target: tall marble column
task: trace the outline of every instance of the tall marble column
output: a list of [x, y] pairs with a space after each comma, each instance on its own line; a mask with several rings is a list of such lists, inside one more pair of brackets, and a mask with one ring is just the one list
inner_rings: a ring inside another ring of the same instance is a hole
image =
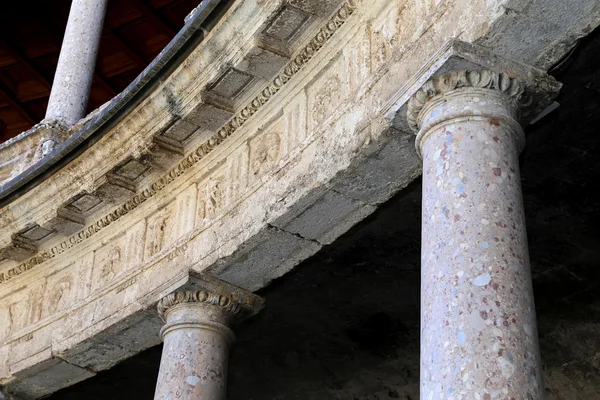
[[[257, 310], [251, 304], [234, 295], [219, 293], [203, 290], [191, 290], [173, 293], [161, 299], [158, 305], [159, 315], [166, 323], [161, 332], [164, 343], [155, 396], [155, 400], [225, 400], [226, 390], [229, 350], [235, 336], [230, 327], [236, 318]], [[253, 304], [260, 304], [255, 300]]]
[[524, 133], [519, 121], [520, 107], [531, 101], [524, 93], [524, 85], [506, 74], [487, 70], [453, 72], [429, 80], [411, 99], [408, 106], [408, 121], [418, 133], [416, 141], [423, 163], [421, 310], [421, 398], [426, 400], [441, 399], [544, 399], [544, 394], [520, 180], [518, 156], [524, 145]]
[[108, 0], [73, 0], [65, 33], [46, 113], [45, 120], [49, 122], [55, 121], [64, 126], [72, 125], [85, 115], [90, 90], [102, 31], [106, 8]]

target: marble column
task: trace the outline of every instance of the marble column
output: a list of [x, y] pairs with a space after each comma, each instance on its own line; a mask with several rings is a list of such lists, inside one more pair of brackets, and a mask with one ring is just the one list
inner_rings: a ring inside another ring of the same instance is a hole
[[192, 400], [225, 400], [229, 351], [235, 337], [230, 327], [234, 320], [247, 312], [247, 305], [234, 296], [201, 290], [178, 292], [168, 295], [158, 303], [158, 313], [166, 323], [161, 332], [164, 344], [155, 396], [155, 400], [169, 400], [173, 399]]
[[411, 99], [408, 106], [408, 121], [417, 133], [416, 145], [423, 161], [421, 314], [421, 398], [426, 400], [439, 399], [543, 399], [544, 395], [520, 180], [518, 156], [524, 145], [524, 133], [519, 121], [520, 108], [531, 101], [524, 93], [524, 84], [503, 73], [482, 70], [453, 72], [429, 80]]
[[92, 82], [97, 55], [108, 0], [73, 0], [54, 79], [45, 118], [47, 122], [55, 121], [64, 126], [72, 125], [85, 115], [90, 90]]

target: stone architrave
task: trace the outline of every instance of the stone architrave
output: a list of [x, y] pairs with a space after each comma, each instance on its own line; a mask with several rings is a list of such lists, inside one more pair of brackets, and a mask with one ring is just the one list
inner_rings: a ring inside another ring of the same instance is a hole
[[[421, 305], [421, 398], [536, 399], [544, 399], [544, 394], [520, 180], [518, 157], [525, 141], [521, 123], [531, 120], [558, 89], [558, 85], [541, 71], [500, 59], [480, 49], [460, 45], [449, 52], [458, 51], [448, 58], [448, 52], [439, 54], [443, 61], [432, 60], [430, 74], [405, 105], [406, 119], [401, 122], [417, 133], [416, 148], [423, 161], [423, 177]], [[462, 57], [460, 51], [469, 53]]]
[[229, 350], [234, 340], [234, 335], [231, 326], [236, 319], [256, 313], [262, 305], [262, 299], [251, 293], [223, 284], [204, 289], [181, 291], [170, 294], [161, 299], [157, 306], [159, 315], [166, 323], [161, 332], [164, 344], [155, 396], [155, 400], [181, 399], [224, 400], [226, 396], [226, 390]]

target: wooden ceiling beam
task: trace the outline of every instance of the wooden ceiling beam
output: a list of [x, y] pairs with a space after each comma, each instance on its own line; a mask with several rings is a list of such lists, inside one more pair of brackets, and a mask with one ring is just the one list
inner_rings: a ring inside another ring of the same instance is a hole
[[145, 67], [148, 63], [144, 56], [131, 46], [116, 32], [106, 23], [104, 31], [107, 36], [119, 44], [119, 45], [129, 58], [133, 60], [137, 65], [141, 67]]
[[110, 93], [113, 98], [118, 92], [119, 91], [103, 77], [96, 72], [94, 72], [93, 79], [95, 80]]
[[6, 101], [9, 106], [15, 110], [26, 120], [32, 125], [34, 125], [39, 122], [38, 118], [32, 113], [18, 100], [16, 96], [8, 86], [4, 82], [0, 81], [0, 96]]
[[113, 97], [117, 95], [118, 91], [114, 86], [109, 83], [106, 79], [99, 74], [98, 73], [94, 73], [93, 80], [94, 80], [110, 93], [111, 97]]
[[171, 24], [161, 17], [152, 7], [141, 0], [131, 0], [134, 5], [154, 24], [160, 27], [167, 33], [171, 36], [176, 36], [177, 30], [173, 28]]
[[46, 88], [51, 89], [51, 84], [48, 78], [34, 66], [31, 62], [31, 60], [27, 59], [25, 55], [18, 50], [10, 43], [5, 40], [0, 38], [0, 46], [6, 50], [11, 57], [15, 59], [18, 63], [26, 69], [39, 81], [43, 84]]

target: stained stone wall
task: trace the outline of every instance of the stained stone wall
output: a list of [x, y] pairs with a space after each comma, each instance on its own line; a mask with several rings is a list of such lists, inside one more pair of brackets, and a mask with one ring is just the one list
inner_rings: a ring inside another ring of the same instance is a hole
[[[43, 182], [3, 205], [0, 216], [0, 318], [8, 323], [0, 326], [0, 383], [33, 399], [88, 377], [156, 343], [160, 324], [151, 308], [160, 297], [188, 283], [188, 272], [207, 273], [250, 290], [260, 289], [336, 239], [419, 175], [419, 162], [414, 151], [412, 133], [396, 131], [385, 117], [390, 105], [438, 49], [453, 38], [482, 43], [518, 60], [542, 67], [564, 55], [565, 46], [600, 22], [600, 11], [594, 1], [580, 0], [570, 10], [580, 18], [556, 18], [561, 9], [524, 1], [337, 1], [236, 1], [196, 49], [152, 93], [111, 127], [96, 133], [98, 141]], [[510, 26], [527, 36], [541, 32], [525, 51], [510, 46]], [[4, 190], [9, 190], [17, 175], [12, 167], [3, 165]], [[81, 132], [94, 127], [103, 110], [79, 125]]]

